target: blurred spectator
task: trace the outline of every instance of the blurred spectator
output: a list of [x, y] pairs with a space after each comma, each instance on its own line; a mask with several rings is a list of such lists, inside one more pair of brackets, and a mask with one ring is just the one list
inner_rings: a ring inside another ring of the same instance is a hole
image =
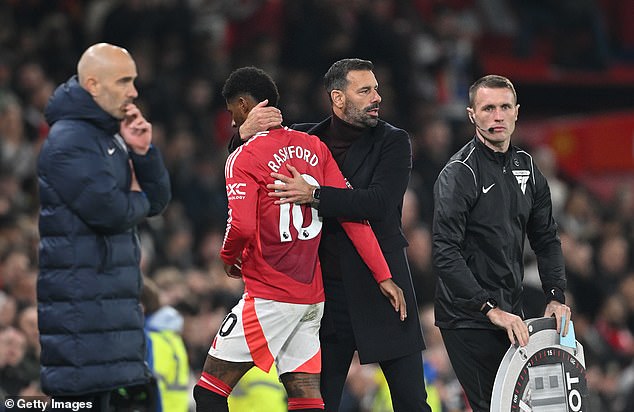
[[567, 186], [557, 175], [557, 162], [555, 154], [551, 147], [544, 145], [533, 150], [533, 157], [540, 170], [548, 182], [551, 194], [553, 213], [555, 220], [559, 220], [563, 211], [564, 204], [568, 194], [568, 190]]
[[17, 313], [17, 304], [15, 298], [11, 295], [3, 291], [0, 291], [0, 330], [1, 330], [13, 324], [15, 318]]
[[28, 299], [28, 295], [33, 293], [33, 291], [27, 291], [19, 287], [21, 283], [25, 282], [24, 278], [28, 277], [31, 261], [26, 251], [17, 247], [9, 247], [0, 258], [0, 282], [7, 291], [11, 292], [11, 295], [19, 301], [23, 299]]
[[39, 333], [37, 319], [37, 308], [34, 301], [30, 304], [22, 308], [17, 314], [16, 323], [17, 329], [25, 336], [26, 346], [24, 357], [21, 366], [24, 370], [25, 375], [30, 377], [30, 382], [39, 382], [39, 363], [41, 347], [39, 340]]
[[412, 184], [417, 193], [419, 198], [420, 218], [426, 225], [431, 225], [433, 214], [433, 188], [436, 178], [453, 153], [454, 149], [452, 132], [451, 127], [448, 121], [442, 117], [437, 116], [423, 122], [423, 124], [413, 138], [413, 169]]
[[410, 245], [407, 249], [407, 254], [418, 305], [423, 306], [433, 302], [436, 285], [436, 276], [432, 269], [431, 246], [431, 233], [428, 226], [422, 224], [418, 224], [406, 233], [407, 238]]
[[630, 264], [630, 247], [627, 240], [624, 236], [618, 234], [605, 237], [599, 241], [596, 247], [596, 275], [601, 280], [599, 285], [601, 291], [605, 297], [612, 295], [617, 291], [619, 283], [625, 276]]
[[153, 374], [158, 383], [160, 397], [161, 411], [172, 412], [188, 412], [189, 400], [192, 387], [189, 370], [188, 357], [182, 337], [183, 318], [172, 306], [161, 304], [159, 296], [159, 287], [150, 279], [144, 277], [141, 297], [145, 318], [146, 348], [147, 352], [146, 359]]
[[621, 282], [619, 289], [620, 294], [624, 297], [624, 300], [627, 306], [627, 322], [629, 330], [634, 334], [634, 272], [630, 272]]
[[622, 408], [632, 387], [632, 381], [628, 379], [624, 382], [620, 382], [623, 372], [633, 367], [634, 339], [631, 331], [626, 328], [626, 307], [623, 298], [618, 295], [611, 295], [600, 308], [593, 326], [586, 323], [583, 318], [576, 318], [575, 325], [579, 340], [584, 346], [587, 369], [587, 381], [590, 394], [591, 410], [603, 410], [621, 412], [630, 411]]
[[523, 57], [530, 57], [545, 50], [539, 50], [546, 39], [553, 39], [553, 50], [548, 51], [554, 54], [554, 63], [564, 68], [577, 69], [602, 69], [607, 65], [609, 52], [608, 36], [602, 11], [597, 0], [535, 0], [528, 2], [517, 0], [512, 0], [519, 23], [519, 30], [516, 40], [516, 54]]
[[[623, 235], [627, 236], [630, 240], [634, 238], [634, 189], [633, 185], [623, 184], [617, 187], [609, 206], [609, 209], [613, 215], [613, 217], [617, 226], [621, 230]], [[634, 248], [634, 244], [629, 245]], [[629, 263], [634, 264], [634, 262]]]
[[152, 278], [158, 288], [159, 301], [161, 305], [175, 306], [180, 302], [184, 300], [188, 292], [183, 273], [177, 267], [164, 266], [153, 274]]
[[601, 225], [598, 207], [595, 200], [586, 188], [578, 185], [569, 190], [567, 199], [564, 205], [562, 216], [560, 218], [559, 223], [565, 231], [569, 232], [572, 236], [578, 239], [590, 240], [597, 236]]
[[244, 375], [233, 389], [228, 399], [228, 403], [230, 411], [253, 411], [260, 410], [268, 412], [287, 412], [286, 392], [279, 380], [276, 366], [272, 365], [271, 370], [267, 373], [258, 368], [253, 368]]
[[3, 168], [10, 170], [20, 183], [32, 174], [35, 164], [35, 154], [32, 146], [29, 142], [25, 133], [22, 106], [16, 98], [10, 95], [5, 94], [0, 96], [0, 160]]
[[593, 321], [596, 314], [603, 299], [600, 289], [600, 281], [596, 275], [593, 264], [594, 254], [594, 250], [590, 244], [583, 240], [578, 240], [564, 231], [561, 235], [562, 250], [564, 257], [566, 267], [567, 279], [567, 287], [574, 296], [575, 314], [586, 316], [589, 321]]
[[26, 366], [28, 362], [25, 358], [27, 347], [27, 341], [25, 335], [19, 330], [13, 327], [0, 330], [0, 347], [3, 347], [3, 353], [0, 353], [0, 390], [4, 390], [7, 394], [18, 394], [24, 389], [28, 387], [32, 381], [36, 381], [39, 377], [39, 372], [38, 368], [33, 369]]
[[631, 331], [627, 328], [627, 306], [622, 296], [615, 294], [606, 299], [600, 310], [595, 323], [598, 333], [609, 346], [611, 352], [615, 359], [626, 363], [630, 362], [634, 356], [634, 336]]

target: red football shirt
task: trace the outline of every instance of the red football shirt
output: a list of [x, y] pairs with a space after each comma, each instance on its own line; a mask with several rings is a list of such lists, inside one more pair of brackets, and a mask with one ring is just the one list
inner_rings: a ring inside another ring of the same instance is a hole
[[[308, 304], [324, 301], [323, 285], [318, 257], [318, 248], [321, 235], [322, 220], [315, 209], [308, 205], [274, 204], [276, 198], [268, 196], [267, 184], [274, 182], [270, 172], [289, 174], [284, 164], [289, 163], [299, 171], [309, 184], [345, 188], [347, 183], [327, 147], [317, 137], [284, 127], [257, 134], [228, 157], [225, 167], [226, 188], [229, 204], [227, 227], [220, 256], [227, 265], [235, 264], [240, 257], [245, 290], [251, 296], [291, 303]], [[367, 222], [340, 221], [343, 227], [378, 282], [391, 277], [389, 270], [373, 232]]]

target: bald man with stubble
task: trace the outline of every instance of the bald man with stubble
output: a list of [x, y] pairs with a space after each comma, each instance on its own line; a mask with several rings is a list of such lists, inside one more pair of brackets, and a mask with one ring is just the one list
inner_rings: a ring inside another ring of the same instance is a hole
[[50, 132], [42, 147], [37, 168], [40, 194], [38, 304], [39, 327], [41, 346], [41, 382], [43, 391], [59, 401], [89, 403], [92, 411], [109, 411], [113, 392], [130, 394], [140, 391], [152, 395], [151, 374], [145, 362], [145, 342], [140, 297], [141, 286], [140, 247], [136, 226], [146, 218], [162, 213], [170, 199], [170, 180], [158, 148], [152, 145], [152, 126], [133, 102], [139, 96], [134, 84], [137, 74], [135, 62], [126, 49], [100, 42], [88, 48], [78, 61], [77, 74], [56, 89], [45, 110]]

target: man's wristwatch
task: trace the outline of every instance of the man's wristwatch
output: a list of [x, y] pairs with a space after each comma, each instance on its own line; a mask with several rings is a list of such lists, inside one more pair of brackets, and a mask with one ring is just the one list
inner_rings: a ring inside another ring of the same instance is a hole
[[311, 203], [316, 206], [319, 205], [320, 199], [320, 189], [321, 188], [317, 187], [313, 189], [312, 196], [313, 200]]
[[482, 308], [481, 309], [481, 313], [485, 315], [487, 315], [487, 314], [490, 310], [498, 307], [498, 304], [496, 300], [492, 298], [488, 298], [485, 302]]

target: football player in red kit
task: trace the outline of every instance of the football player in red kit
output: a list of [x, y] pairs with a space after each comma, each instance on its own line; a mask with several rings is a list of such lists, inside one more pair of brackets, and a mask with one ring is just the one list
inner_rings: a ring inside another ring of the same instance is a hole
[[[243, 278], [245, 285], [244, 296], [227, 316], [212, 342], [201, 377], [193, 390], [198, 412], [228, 412], [227, 398], [235, 384], [254, 365], [268, 372], [274, 362], [287, 393], [289, 411], [317, 411], [325, 409], [318, 386], [321, 367], [319, 328], [325, 302], [318, 252], [322, 222], [316, 211], [308, 205], [287, 204], [275, 205], [275, 198], [268, 196], [266, 185], [272, 183], [271, 172], [286, 173], [286, 164], [295, 167], [310, 184], [345, 188], [347, 184], [328, 148], [316, 137], [280, 126], [255, 135], [230, 155], [224, 167], [229, 208], [226, 233], [220, 255], [228, 275]], [[239, 127], [253, 107], [265, 100], [275, 107], [279, 98], [276, 85], [267, 73], [254, 67], [244, 67], [233, 72], [224, 85], [223, 96], [232, 115], [234, 127]], [[388, 299], [402, 320], [406, 318], [406, 306], [402, 290], [392, 281], [389, 269], [369, 224], [364, 221], [341, 221], [341, 225], [372, 273], [381, 291]]]

